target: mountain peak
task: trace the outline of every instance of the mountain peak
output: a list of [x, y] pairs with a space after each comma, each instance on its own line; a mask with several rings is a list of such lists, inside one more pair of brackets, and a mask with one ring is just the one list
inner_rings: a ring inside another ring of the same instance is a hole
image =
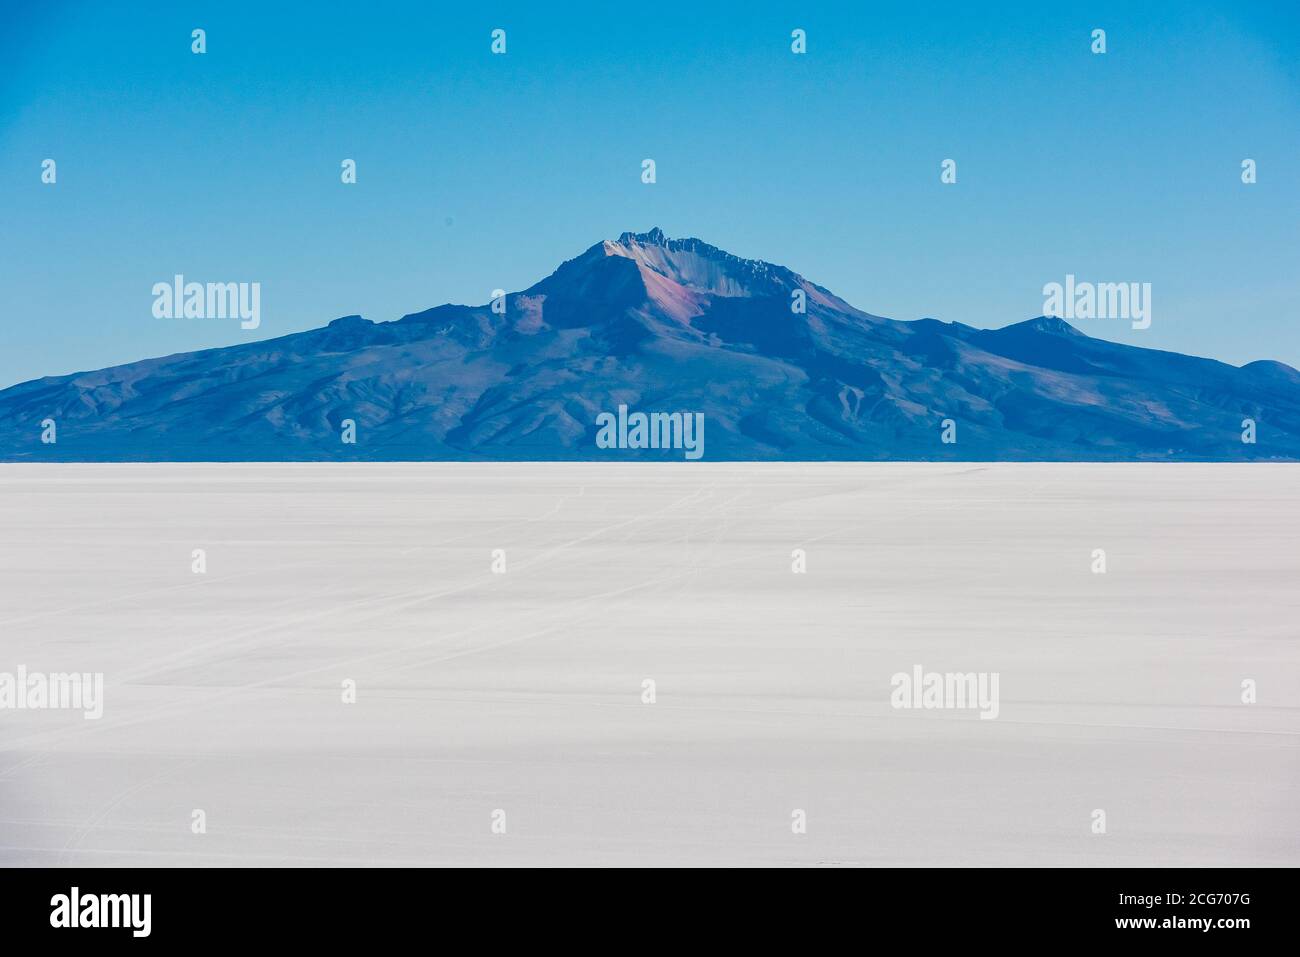
[[693, 237], [671, 239], [656, 225], [643, 234], [625, 230], [616, 241], [606, 240], [588, 252], [632, 259], [642, 268], [672, 281], [689, 290], [728, 297], [781, 294], [801, 284], [801, 278], [789, 269], [761, 260], [745, 259]]
[[662, 229], [655, 225], [647, 233], [635, 233], [631, 231], [625, 231], [620, 236], [618, 242], [623, 245], [639, 244], [643, 245], [668, 246], [668, 240]]
[[1058, 317], [1040, 316], [1005, 328], [1021, 328], [1038, 332], [1053, 334], [1086, 337], [1085, 333], [1074, 327], [1064, 320]]

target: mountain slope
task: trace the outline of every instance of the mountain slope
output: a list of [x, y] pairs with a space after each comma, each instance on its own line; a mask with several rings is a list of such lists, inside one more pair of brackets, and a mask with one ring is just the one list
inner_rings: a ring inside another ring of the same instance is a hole
[[[706, 459], [1217, 460], [1300, 458], [1300, 372], [1277, 362], [1256, 362], [1243, 367], [1092, 339], [1060, 320], [1041, 317], [993, 331], [929, 320], [900, 322], [866, 314], [784, 267], [732, 255], [695, 239], [669, 239], [658, 229], [596, 244], [530, 288], [504, 297], [504, 308], [444, 305], [382, 324], [351, 315], [320, 329], [243, 345], [145, 360], [98, 371], [34, 380], [0, 392], [0, 458], [7, 460], [681, 459], [679, 451], [602, 449], [596, 446], [597, 415], [618, 409], [704, 413]], [[1241, 442], [1243, 418], [1259, 423], [1256, 444]], [[57, 422], [57, 443], [41, 443], [42, 421]], [[956, 422], [956, 444], [940, 441], [944, 419]], [[355, 445], [339, 439], [347, 419], [356, 423]], [[803, 313], [790, 308], [797, 296], [807, 303]]]

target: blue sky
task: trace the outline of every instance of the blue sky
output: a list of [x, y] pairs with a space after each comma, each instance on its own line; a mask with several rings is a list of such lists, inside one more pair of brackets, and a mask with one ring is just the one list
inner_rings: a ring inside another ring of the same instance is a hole
[[[1039, 314], [1043, 284], [1065, 278], [1152, 283], [1153, 325], [1140, 332], [1117, 320], [1078, 321], [1092, 335], [1231, 361], [1276, 358], [1300, 366], [1300, 15], [1295, 4], [1002, 4], [992, 13], [967, 4], [563, 4], [390, 4], [322, 5], [300, 13], [267, 3], [52, 4], [5, 5], [0, 36], [0, 384], [308, 329], [353, 312], [380, 322], [444, 302], [485, 303], [493, 288], [523, 289], [599, 239], [659, 225], [671, 236], [697, 236], [736, 254], [785, 264], [870, 312], [906, 320], [929, 316], [993, 328]], [[263, 325], [251, 333], [232, 321], [155, 319], [150, 288], [179, 272], [196, 281], [260, 281]], [[507, 29], [507, 55], [489, 53], [492, 28]], [[358, 161], [358, 184], [339, 183], [342, 159]], [[790, 53], [790, 30], [807, 30], [808, 54]], [[40, 183], [42, 159], [57, 159], [58, 184]], [[1259, 183], [1241, 184], [1240, 161], [1257, 160]], [[1090, 53], [1090, 31], [1106, 29], [1108, 53]], [[939, 183], [944, 158], [958, 161], [958, 183]], [[190, 53], [193, 28], [207, 30], [208, 53]], [[644, 157], [657, 160], [657, 183], [640, 181]]]

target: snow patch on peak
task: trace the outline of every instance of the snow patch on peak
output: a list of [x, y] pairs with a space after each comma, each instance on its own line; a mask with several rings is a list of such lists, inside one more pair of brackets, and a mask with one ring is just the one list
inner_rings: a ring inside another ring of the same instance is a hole
[[669, 239], [658, 226], [645, 233], [623, 232], [617, 242], [605, 240], [604, 254], [631, 258], [644, 268], [692, 290], [727, 297], [742, 297], [772, 294], [802, 285], [802, 279], [790, 270], [764, 261], [744, 259], [695, 238]]

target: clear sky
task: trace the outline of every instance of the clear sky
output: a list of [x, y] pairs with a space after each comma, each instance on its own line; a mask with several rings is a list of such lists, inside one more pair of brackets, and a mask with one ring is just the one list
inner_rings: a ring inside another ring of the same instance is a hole
[[[1117, 319], [1076, 322], [1092, 335], [1242, 363], [1262, 357], [1300, 364], [1300, 4], [1114, 3], [898, 3], [327, 3], [296, 11], [268, 2], [2, 4], [0, 24], [0, 384], [313, 328], [347, 313], [382, 321], [445, 302], [486, 303], [493, 288], [522, 289], [598, 240], [653, 227], [791, 267], [867, 311], [906, 320], [928, 316], [993, 328], [1040, 314], [1043, 284], [1065, 278], [1152, 283], [1152, 327], [1138, 332]], [[194, 281], [260, 281], [263, 324], [251, 333], [234, 321], [155, 319], [151, 286], [180, 272]], [[807, 30], [808, 54], [790, 53], [792, 29]], [[507, 54], [491, 55], [490, 32], [507, 30]], [[357, 160], [358, 183], [340, 183], [342, 159]], [[1242, 159], [1258, 161], [1258, 183], [1241, 184]], [[957, 160], [957, 184], [940, 184], [940, 163]], [[1090, 52], [1091, 30], [1107, 30], [1107, 53]], [[207, 30], [207, 53], [191, 53], [193, 28]], [[41, 183], [43, 159], [57, 160], [57, 184]], [[656, 159], [657, 183], [641, 183], [642, 159]]]

